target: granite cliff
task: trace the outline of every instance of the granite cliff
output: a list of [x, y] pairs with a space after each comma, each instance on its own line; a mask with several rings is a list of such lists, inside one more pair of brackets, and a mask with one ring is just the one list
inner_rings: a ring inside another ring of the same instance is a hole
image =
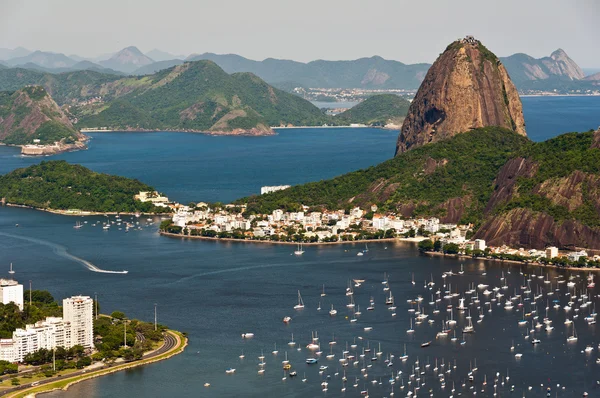
[[430, 68], [411, 105], [397, 141], [396, 155], [414, 147], [450, 138], [457, 134], [481, 127], [494, 126], [506, 128], [524, 136], [526, 135], [521, 102], [517, 91], [500, 60], [476, 39], [469, 37], [451, 43]]

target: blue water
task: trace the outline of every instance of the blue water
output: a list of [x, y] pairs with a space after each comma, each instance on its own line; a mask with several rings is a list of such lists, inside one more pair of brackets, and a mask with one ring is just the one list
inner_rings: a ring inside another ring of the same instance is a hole
[[[393, 156], [398, 131], [364, 128], [328, 129], [282, 129], [277, 136], [263, 137], [218, 137], [201, 134], [181, 133], [92, 133], [89, 150], [61, 154], [47, 159], [62, 159], [88, 167], [95, 171], [136, 178], [168, 194], [171, 199], [186, 203], [193, 201], [219, 201], [228, 202], [244, 196], [260, 193], [260, 187], [266, 185], [292, 185], [329, 178], [351, 171], [377, 164]], [[17, 148], [0, 147], [0, 174], [40, 162], [39, 158], [21, 157]]]
[[[436, 289], [464, 292], [472, 282], [500, 286], [503, 271], [509, 287], [504, 293], [508, 296], [519, 291], [529, 273], [542, 271], [514, 266], [418, 256], [416, 247], [408, 243], [371, 243], [365, 256], [356, 256], [362, 245], [307, 247], [303, 257], [292, 256], [293, 247], [244, 243], [190, 241], [160, 237], [156, 232], [157, 218], [152, 225], [141, 219], [142, 230], [120, 231], [114, 227], [108, 232], [91, 225], [104, 217], [65, 217], [26, 209], [0, 208], [0, 265], [13, 261], [18, 281], [32, 280], [34, 289], [48, 289], [58, 300], [73, 294], [98, 294], [102, 312], [109, 313], [118, 308], [134, 318], [153, 320], [154, 303], [158, 304], [159, 321], [189, 334], [190, 344], [185, 353], [163, 362], [82, 383], [64, 392], [49, 394], [54, 397], [240, 397], [321, 397], [320, 382], [330, 375], [328, 397], [359, 397], [359, 391], [367, 387], [372, 397], [387, 396], [393, 387], [388, 382], [391, 370], [402, 371], [405, 385], [417, 358], [421, 361], [428, 387], [417, 396], [423, 396], [430, 387], [435, 396], [448, 396], [454, 381], [458, 392], [469, 393], [469, 385], [460, 388], [475, 361], [479, 369], [475, 380], [479, 392], [485, 374], [489, 383], [483, 396], [491, 396], [494, 374], [509, 372], [511, 380], [497, 391], [506, 396], [514, 383], [516, 396], [540, 396], [540, 384], [566, 386], [560, 397], [579, 397], [583, 392], [600, 393], [594, 386], [600, 366], [596, 364], [600, 331], [596, 325], [588, 326], [583, 318], [594, 306], [579, 310], [579, 302], [570, 313], [562, 310], [568, 300], [566, 284], [558, 286], [556, 277], [567, 272], [549, 271], [551, 289], [535, 276], [530, 283], [532, 291], [560, 291], [537, 300], [539, 313], [544, 318], [546, 302], [550, 304], [548, 315], [556, 329], [550, 333], [538, 328], [532, 336], [543, 342], [535, 347], [525, 337], [530, 327], [517, 326], [523, 315], [518, 305], [511, 312], [493, 302], [491, 314], [483, 305], [484, 322], [476, 323], [480, 312], [475, 304], [470, 306], [476, 333], [462, 336], [467, 314], [454, 312], [458, 341], [435, 338], [443, 322], [451, 316], [445, 309], [450, 302], [456, 307], [458, 299], [439, 303], [440, 314], [433, 314], [435, 306], [428, 303]], [[363, 347], [374, 349], [365, 362], [372, 365], [365, 379], [361, 374], [362, 363], [345, 367], [349, 381], [346, 394], [341, 393], [343, 370], [338, 361], [344, 349], [356, 339], [358, 348], [352, 351], [357, 358]], [[408, 300], [420, 296], [433, 324], [414, 325], [415, 334], [407, 334], [410, 314]], [[305, 358], [314, 355], [305, 348], [314, 330], [319, 333], [323, 354], [319, 364], [330, 366], [321, 376], [318, 367], [305, 365]], [[352, 324], [345, 287], [351, 278], [366, 279], [363, 286], [356, 289], [355, 300], [363, 314]], [[105, 270], [129, 270], [127, 275], [96, 274], [52, 246], [63, 245], [70, 254], [86, 260]], [[454, 372], [446, 375], [447, 385], [443, 392], [433, 369], [436, 360], [458, 365]], [[381, 281], [387, 271], [397, 307], [395, 318], [385, 305]], [[283, 380], [282, 361], [286, 352], [299, 378]], [[574, 320], [579, 340], [569, 344], [565, 341], [572, 329], [564, 325], [564, 319], [579, 314]], [[466, 275], [449, 277], [445, 289], [440, 273], [452, 269], [456, 273], [464, 262]], [[257, 375], [257, 362], [262, 349], [266, 357], [266, 374]], [[301, 291], [306, 307], [303, 311], [294, 311], [297, 289]], [[381, 342], [384, 355], [376, 362], [369, 360]], [[585, 275], [573, 273], [582, 277], [576, 279], [578, 296], [585, 287]], [[326, 360], [332, 338], [338, 342], [332, 349], [336, 359]], [[390, 354], [396, 355], [391, 369], [382, 361]], [[292, 332], [301, 352], [288, 347]], [[409, 359], [405, 364], [399, 360], [406, 343]], [[598, 304], [598, 288], [590, 290], [592, 303]], [[422, 285], [433, 278], [437, 284], [431, 291]], [[242, 340], [241, 333], [255, 332], [255, 339]], [[72, 228], [75, 220], [86, 222], [81, 230]], [[527, 301], [523, 301], [525, 313], [536, 309]], [[375, 302], [375, 311], [366, 311], [371, 296]], [[339, 312], [334, 318], [328, 315], [332, 303]], [[589, 343], [595, 348], [591, 354], [581, 352]], [[235, 376], [224, 374], [229, 366], [237, 369]], [[293, 316], [290, 325], [282, 323], [283, 316]], [[481, 305], [489, 299], [479, 289]], [[432, 341], [431, 348], [419, 348], [424, 341]], [[554, 298], [559, 300], [561, 309], [552, 308]], [[356, 376], [360, 378], [358, 390], [352, 387]], [[280, 354], [271, 355], [276, 343]], [[526, 390], [531, 384], [536, 389], [531, 394]], [[242, 362], [238, 357], [243, 350], [246, 357]], [[320, 297], [323, 283], [327, 296]], [[400, 379], [393, 390], [399, 394]], [[28, 238], [47, 242], [42, 245]], [[514, 353], [524, 354], [518, 361]], [[308, 382], [300, 382], [305, 373]], [[514, 340], [515, 352], [509, 350]]]
[[596, 129], [600, 126], [600, 96], [560, 97], [554, 97], [547, 96], [543, 97], [523, 97], [522, 100], [527, 133], [530, 139], [537, 142], [542, 141], [567, 132], [580, 132]]

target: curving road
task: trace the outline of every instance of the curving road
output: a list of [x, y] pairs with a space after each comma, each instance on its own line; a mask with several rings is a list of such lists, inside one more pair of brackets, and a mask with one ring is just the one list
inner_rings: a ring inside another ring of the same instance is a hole
[[[178, 346], [179, 342], [179, 338], [175, 335], [169, 332], [164, 334], [164, 344], [156, 350], [143, 355], [143, 360], [151, 359], [164, 354], [172, 350]], [[0, 397], [13, 392], [26, 389], [33, 387], [36, 387], [55, 382], [61, 377], [57, 377], [52, 377], [44, 380], [40, 380], [37, 382], [25, 384], [7, 389], [0, 392]], [[107, 365], [101, 368], [94, 369], [93, 371], [82, 370], [72, 373], [64, 378], [71, 378], [83, 375], [97, 371], [107, 369], [124, 364], [123, 362], [115, 365]], [[136, 360], [130, 363], [135, 364]]]

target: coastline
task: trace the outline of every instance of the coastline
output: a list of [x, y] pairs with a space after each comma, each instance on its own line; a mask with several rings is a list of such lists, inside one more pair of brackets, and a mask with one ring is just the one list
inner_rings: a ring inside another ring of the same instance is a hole
[[74, 210], [63, 210], [49, 209], [37, 208], [32, 206], [9, 203], [4, 203], [5, 206], [29, 209], [38, 211], [42, 211], [50, 213], [55, 214], [66, 216], [92, 216], [115, 215], [130, 215], [135, 216], [137, 213], [141, 216], [163, 216], [172, 214], [170, 213], [158, 213], [128, 212], [103, 212], [85, 211], [73, 209]]
[[[282, 245], [297, 245], [301, 242], [288, 242], [264, 240], [238, 239], [232, 238], [223, 238], [200, 236], [192, 236], [179, 234], [175, 234], [162, 231], [158, 231], [160, 235], [172, 238], [187, 239], [204, 240], [216, 242], [230, 242], [267, 244]], [[321, 246], [332, 245], [372, 243], [375, 242], [402, 242], [417, 243], [423, 239], [417, 238], [385, 238], [381, 239], [366, 239], [350, 241], [324, 242], [302, 242], [302, 246]]]
[[[179, 331], [167, 330], [166, 333], [176, 340], [176, 344], [164, 353], [151, 358], [115, 365], [111, 367], [92, 370], [83, 375], [67, 376], [63, 378], [53, 377], [54, 381], [50, 381], [46, 384], [30, 386], [21, 390], [12, 391], [4, 393], [0, 392], [1, 395], [11, 398], [35, 397], [39, 394], [43, 394], [58, 390], [66, 391], [71, 386], [78, 383], [95, 378], [115, 373], [121, 371], [149, 364], [168, 359], [183, 352], [188, 343], [188, 338], [184, 336]], [[150, 355], [161, 349], [164, 345], [148, 353]]]
[[201, 134], [215, 136], [236, 136], [253, 137], [272, 136], [277, 134], [271, 127], [269, 130], [256, 128], [248, 129], [236, 129], [229, 131], [212, 131], [189, 129], [144, 129], [140, 128], [122, 129], [107, 129], [97, 128], [93, 129], [83, 128], [79, 130], [82, 133], [111, 133], [115, 132], [122, 133], [130, 133], [167, 132], [190, 133]]
[[507, 260], [483, 257], [474, 257], [462, 254], [447, 254], [440, 252], [423, 252], [422, 254], [429, 256], [444, 257], [459, 259], [479, 260], [511, 264], [519, 265], [532, 266], [544, 268], [548, 268], [566, 270], [574, 271], [591, 272], [600, 272], [600, 268], [581, 267], [566, 267], [554, 265], [544, 264], [537, 262], [527, 262], [512, 260]]

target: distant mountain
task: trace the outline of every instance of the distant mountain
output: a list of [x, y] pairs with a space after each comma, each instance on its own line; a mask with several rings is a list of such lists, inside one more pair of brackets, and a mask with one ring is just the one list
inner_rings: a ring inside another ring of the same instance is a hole
[[395, 88], [416, 89], [426, 74], [429, 64], [421, 64], [407, 65], [397, 61], [386, 60], [378, 56], [348, 61], [330, 61], [318, 60], [307, 63], [269, 58], [262, 61], [255, 61], [233, 54], [221, 55], [209, 53], [198, 55], [192, 55], [186, 60], [211, 60], [223, 68], [227, 73], [250, 72], [255, 74], [271, 84], [278, 85], [291, 82], [304, 87], [343, 88]]
[[6, 144], [17, 145], [32, 144], [34, 139], [39, 139], [41, 144], [50, 144], [61, 140], [67, 143], [73, 143], [81, 137], [62, 110], [50, 96], [42, 86], [29, 86], [15, 92], [0, 92], [0, 141]]
[[526, 54], [518, 53], [508, 57], [500, 58], [517, 86], [530, 81], [544, 80], [555, 81], [559, 80], [568, 81], [580, 80], [584, 78], [585, 74], [577, 64], [568, 56], [564, 50], [558, 49], [548, 57], [536, 59]]
[[136, 78], [129, 77], [105, 83], [99, 90], [106, 99], [113, 99], [107, 104], [100, 107], [83, 107], [79, 109], [80, 119], [79, 125], [90, 127], [109, 127], [113, 129], [134, 130], [151, 130], [164, 129], [169, 130], [248, 134], [272, 134], [269, 126], [319, 124], [326, 122], [327, 118], [319, 109], [305, 100], [294, 95], [275, 89], [253, 74], [247, 73], [228, 74], [211, 61], [195, 61], [172, 67], [155, 74]]
[[178, 59], [183, 60], [187, 57], [183, 55], [174, 55], [157, 49], [153, 49], [153, 50], [146, 53], [146, 56], [152, 59], [157, 62]]
[[18, 47], [14, 49], [10, 49], [0, 48], [0, 60], [7, 60], [12, 58], [23, 57], [28, 55], [31, 54], [31, 51], [22, 47]]
[[113, 74], [101, 73], [91, 70], [84, 70], [55, 74], [34, 70], [19, 68], [0, 69], [0, 91], [13, 91], [18, 90], [28, 85], [42, 85], [59, 105], [69, 104], [94, 97], [103, 95], [107, 84], [119, 79], [121, 77]]
[[409, 101], [393, 94], [383, 94], [372, 96], [360, 103], [340, 114], [334, 117], [339, 121], [348, 121], [348, 123], [359, 123], [367, 125], [385, 126], [391, 124], [400, 125], [405, 117], [410, 105]]
[[592, 75], [590, 75], [585, 77], [585, 80], [590, 81], [591, 81], [595, 82], [600, 81], [600, 72], [597, 73]]
[[586, 76], [586, 77], [589, 76], [599, 73], [600, 73], [600, 68], [582, 68], [582, 70]]
[[70, 67], [76, 63], [76, 61], [60, 53], [45, 52], [39, 51], [35, 51], [27, 56], [13, 58], [5, 62], [9, 65], [14, 66], [24, 65], [30, 63], [38, 65], [45, 68], [63, 68]]
[[171, 67], [183, 64], [184, 62], [183, 60], [175, 59], [169, 59], [171, 60], [160, 61], [149, 64], [141, 67], [137, 69], [132, 72], [133, 75], [143, 75], [152, 74], [157, 72], [161, 70], [171, 68]]
[[120, 51], [107, 60], [98, 62], [103, 67], [126, 73], [130, 73], [139, 68], [140, 67], [153, 63], [153, 60], [145, 55], [135, 46], [130, 46]]

